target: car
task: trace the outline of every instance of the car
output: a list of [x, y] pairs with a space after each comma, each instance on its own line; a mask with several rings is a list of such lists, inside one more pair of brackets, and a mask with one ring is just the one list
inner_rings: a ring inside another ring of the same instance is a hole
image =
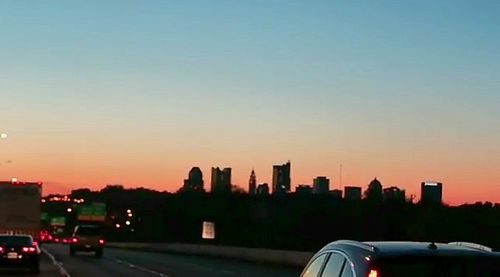
[[53, 239], [53, 236], [46, 230], [41, 230], [39, 236], [40, 243], [51, 243]]
[[105, 243], [104, 237], [102, 236], [102, 232], [100, 227], [95, 225], [79, 225], [75, 227], [75, 228], [69, 244], [69, 251], [71, 256], [74, 256], [78, 251], [85, 252], [95, 252], [95, 257], [101, 257], [103, 254], [103, 250]]
[[429, 242], [392, 242], [388, 241], [370, 242], [363, 242], [348, 240], [339, 240], [328, 244], [315, 254], [310, 260], [302, 272], [301, 277], [384, 277], [405, 276], [409, 277], [418, 276], [439, 276], [443, 277], [454, 276], [478, 276], [487, 277], [500, 276], [500, 253], [493, 252], [491, 248], [482, 245], [466, 242], [439, 243]]
[[40, 258], [41, 250], [30, 235], [14, 235], [0, 234], [0, 268], [19, 269], [27, 269], [33, 273], [38, 274], [40, 270]]

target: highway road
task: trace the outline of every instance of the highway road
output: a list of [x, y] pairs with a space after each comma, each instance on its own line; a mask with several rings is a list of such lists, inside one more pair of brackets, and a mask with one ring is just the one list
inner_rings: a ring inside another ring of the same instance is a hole
[[74, 257], [69, 256], [68, 246], [62, 245], [45, 245], [45, 250], [52, 254], [55, 258], [67, 272], [69, 276], [76, 277], [88, 276], [97, 277], [101, 276], [140, 277], [162, 276], [167, 277], [198, 277], [205, 276], [209, 277], [216, 276], [230, 277], [235, 276], [267, 276], [286, 277], [298, 276], [300, 273], [300, 269], [285, 267], [277, 267], [266, 265], [254, 264], [226, 259], [207, 257], [145, 252], [116, 249], [105, 249], [103, 258], [96, 258], [90, 253], [79, 253]]

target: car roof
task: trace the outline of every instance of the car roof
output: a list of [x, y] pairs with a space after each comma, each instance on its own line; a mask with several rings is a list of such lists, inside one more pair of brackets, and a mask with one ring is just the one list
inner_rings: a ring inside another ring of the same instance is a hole
[[362, 242], [346, 240], [341, 240], [339, 241], [335, 241], [325, 246], [321, 251], [339, 250], [348, 253], [352, 251], [376, 257], [386, 257], [408, 255], [408, 256], [415, 255], [421, 256], [426, 255], [458, 256], [479, 255], [499, 255], [495, 252], [492, 252], [491, 248], [477, 244], [464, 242], [444, 243], [424, 242], [402, 241], [388, 241], [366, 242]]
[[373, 245], [379, 253], [379, 256], [388, 256], [392, 255], [396, 256], [403, 255], [410, 255], [415, 254], [424, 255], [428, 253], [430, 255], [449, 255], [478, 254], [482, 254], [491, 253], [491, 250], [487, 250], [472, 246], [460, 245], [443, 243], [421, 242], [367, 242], [367, 244]]

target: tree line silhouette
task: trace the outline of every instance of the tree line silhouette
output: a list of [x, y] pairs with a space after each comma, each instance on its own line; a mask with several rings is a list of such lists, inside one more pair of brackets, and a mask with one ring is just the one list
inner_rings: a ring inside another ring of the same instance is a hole
[[[500, 250], [500, 205], [487, 202], [456, 206], [415, 204], [408, 201], [389, 201], [367, 195], [362, 201], [348, 201], [336, 198], [330, 195], [300, 194], [293, 193], [276, 195], [250, 195], [239, 191], [228, 193], [213, 194], [204, 192], [182, 191], [175, 193], [160, 192], [144, 188], [126, 189], [118, 185], [110, 185], [99, 191], [92, 191], [88, 189], [77, 189], [70, 194], [74, 198], [84, 198], [87, 202], [106, 202], [108, 212], [107, 219], [103, 225], [108, 240], [146, 242], [172, 242], [227, 245], [249, 247], [316, 251], [327, 243], [339, 239], [351, 239], [364, 241], [381, 240], [403, 240], [445, 242], [458, 241], [468, 241], [486, 245]], [[75, 214], [69, 215], [64, 211], [68, 204], [55, 202], [43, 204], [43, 210], [52, 214], [64, 214], [68, 217], [66, 228], [69, 234], [72, 227], [77, 223]], [[201, 238], [203, 221], [215, 222], [215, 240], [206, 241]], [[134, 214], [133, 218], [127, 218], [126, 210], [132, 210]], [[130, 225], [124, 225], [125, 220], [131, 220]]]

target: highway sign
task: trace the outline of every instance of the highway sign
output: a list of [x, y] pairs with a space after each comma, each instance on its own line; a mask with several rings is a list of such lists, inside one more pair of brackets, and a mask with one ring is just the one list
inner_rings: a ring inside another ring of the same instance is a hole
[[50, 225], [53, 226], [65, 226], [66, 224], [66, 218], [64, 217], [52, 217], [50, 221]]
[[99, 222], [105, 221], [106, 215], [106, 205], [103, 203], [94, 203], [86, 205], [85, 205], [78, 207], [77, 215], [77, 219], [80, 221], [101, 221]]

